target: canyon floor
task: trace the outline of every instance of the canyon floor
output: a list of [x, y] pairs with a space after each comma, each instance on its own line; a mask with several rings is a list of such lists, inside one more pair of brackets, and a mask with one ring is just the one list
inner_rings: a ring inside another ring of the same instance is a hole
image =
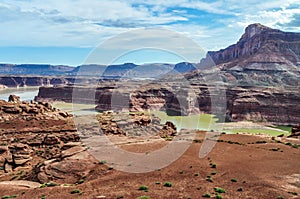
[[[81, 142], [73, 122], [72, 115], [53, 108], [47, 103], [21, 102], [15, 97], [9, 102], [1, 101], [1, 120], [0, 124], [1, 130], [0, 162], [2, 166], [0, 172], [0, 197], [5, 198], [71, 198], [138, 198], [145, 195], [151, 198], [202, 198], [210, 196], [212, 198], [264, 198], [268, 199], [287, 198], [300, 198], [300, 140], [296, 138], [266, 136], [262, 135], [232, 134], [221, 134], [211, 152], [205, 158], [199, 158], [199, 150], [206, 140], [206, 131], [195, 131], [195, 135], [190, 146], [181, 157], [166, 167], [145, 173], [130, 173], [120, 171], [109, 165], [102, 159], [97, 159], [92, 156], [87, 146]], [[170, 139], [154, 136], [149, 139], [134, 139], [128, 136], [107, 134], [108, 138], [118, 144], [117, 146], [127, 151], [144, 154], [152, 152], [170, 144]], [[147, 121], [141, 114], [137, 121]], [[108, 122], [102, 119], [102, 125]]]

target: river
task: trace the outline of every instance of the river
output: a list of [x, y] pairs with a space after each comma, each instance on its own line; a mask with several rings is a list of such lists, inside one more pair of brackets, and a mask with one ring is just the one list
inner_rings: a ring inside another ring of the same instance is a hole
[[[174, 123], [178, 129], [194, 129], [209, 130], [214, 129], [217, 119], [213, 117], [213, 115], [206, 114], [202, 114], [187, 116], [168, 116], [165, 112], [161, 111], [153, 111], [152, 113], [161, 119], [161, 123], [165, 123], [166, 121], [170, 121]], [[254, 124], [236, 123], [226, 123], [223, 130], [228, 133], [246, 132], [255, 134], [260, 133], [268, 134], [274, 136], [279, 135], [283, 133], [288, 133], [287, 131], [283, 131], [279, 129], [266, 127], [262, 126], [258, 124]], [[8, 100], [9, 95], [14, 94], [21, 97], [19, 98], [24, 101], [29, 101], [33, 99], [38, 93], [38, 87], [28, 87], [26, 88], [16, 88], [0, 89], [0, 99], [4, 100]], [[54, 102], [53, 106], [61, 110], [69, 112], [78, 115], [92, 114], [96, 114], [95, 108], [94, 110], [95, 105], [85, 104], [76, 104], [60, 102]], [[255, 130], [256, 132], [251, 132]]]
[[3, 100], [8, 100], [9, 95], [13, 94], [19, 96], [22, 101], [28, 101], [33, 100], [36, 95], [37, 97], [39, 87], [22, 87], [20, 88], [14, 88], [0, 89], [0, 99]]

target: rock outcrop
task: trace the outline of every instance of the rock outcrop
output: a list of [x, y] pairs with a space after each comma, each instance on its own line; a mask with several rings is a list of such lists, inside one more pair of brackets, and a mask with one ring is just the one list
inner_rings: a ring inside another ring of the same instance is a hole
[[21, 102], [18, 96], [11, 95], [8, 102], [4, 101], [0, 101], [0, 174], [0, 180], [26, 180], [35, 181], [41, 183], [47, 183], [51, 181], [57, 183], [76, 183], [90, 172], [97, 162], [87, 151], [81, 142], [73, 121], [72, 115], [54, 108], [48, 102]]
[[285, 32], [267, 27], [260, 24], [251, 24], [246, 28], [245, 32], [237, 43], [219, 51], [214, 52], [212, 51], [208, 52], [208, 54], [217, 65], [221, 64], [225, 64], [225, 68], [229, 68], [238, 65], [244, 67], [251, 64], [256, 63], [274, 64], [276, 63], [282, 65], [299, 65], [300, 55], [300, 50], [299, 45], [300, 35], [299, 33]]
[[291, 131], [291, 135], [288, 137], [295, 137], [300, 138], [300, 125], [292, 127]]
[[158, 133], [159, 136], [163, 138], [171, 138], [175, 136], [176, 136], [177, 132], [177, 128], [176, 127], [172, 122], [168, 121], [167, 121], [163, 127]]

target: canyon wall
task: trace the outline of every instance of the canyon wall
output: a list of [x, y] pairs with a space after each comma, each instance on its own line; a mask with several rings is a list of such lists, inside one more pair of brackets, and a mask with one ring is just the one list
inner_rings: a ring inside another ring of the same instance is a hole
[[[299, 123], [300, 119], [300, 105], [299, 107], [300, 96], [299, 89], [291, 90], [286, 90], [282, 88], [270, 88], [264, 87], [258, 88], [244, 87], [228, 87], [224, 96], [217, 93], [211, 94], [209, 85], [198, 85], [193, 85], [193, 89], [197, 96], [197, 101], [190, 100], [190, 95], [186, 92], [176, 92], [166, 89], [147, 89], [141, 90], [131, 93], [117, 91], [112, 87], [85, 88], [81, 87], [80, 89], [76, 88], [76, 96], [82, 96], [81, 98], [76, 97], [75, 102], [95, 104], [97, 110], [101, 111], [110, 110], [120, 111], [125, 110], [135, 111], [152, 110], [157, 110], [166, 111], [170, 113], [181, 115], [201, 113], [215, 113], [221, 120], [232, 121], [248, 120], [259, 122], [267, 121], [280, 125], [294, 125]], [[72, 102], [73, 91], [74, 87], [57, 87], [55, 88], [41, 87], [36, 100], [40, 101], [55, 100], [68, 102]], [[222, 103], [213, 103], [214, 99]]]

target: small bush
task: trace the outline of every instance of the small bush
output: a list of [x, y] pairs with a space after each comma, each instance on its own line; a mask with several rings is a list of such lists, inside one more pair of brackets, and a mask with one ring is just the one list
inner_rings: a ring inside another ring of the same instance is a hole
[[216, 195], [216, 199], [222, 199], [222, 196], [218, 195]]
[[172, 187], [172, 183], [168, 181], [166, 182], [165, 182], [164, 186], [167, 187]]
[[284, 196], [278, 196], [277, 199], [284, 199]]
[[279, 151], [281, 149], [279, 148], [273, 148], [269, 150], [273, 151]]
[[58, 185], [58, 184], [51, 182], [47, 182], [49, 183], [45, 183], [40, 186], [40, 188], [49, 187], [59, 186]]
[[232, 182], [237, 182], [237, 179], [236, 178], [232, 178], [231, 181]]
[[141, 185], [138, 190], [148, 191], [149, 188], [147, 187], [149, 186]]
[[208, 193], [206, 193], [202, 195], [202, 197], [209, 198], [212, 196]]
[[136, 199], [151, 199], [151, 197], [147, 196], [141, 196]]
[[298, 144], [294, 144], [293, 146], [292, 144], [292, 147], [298, 149], [299, 145]]
[[216, 175], [217, 173], [217, 171], [213, 171], [212, 170], [211, 175]]
[[14, 195], [8, 196], [9, 195], [2, 196], [2, 199], [15, 198], [19, 195], [15, 194]]
[[199, 176], [199, 173], [195, 173], [194, 176]]
[[106, 164], [108, 162], [106, 160], [102, 160], [101, 159], [100, 164]]
[[242, 192], [243, 190], [243, 188], [241, 187], [237, 189], [238, 192]]
[[211, 165], [211, 168], [216, 168], [216, 164], [214, 163], [209, 164]]
[[81, 191], [77, 189], [73, 190], [69, 193], [73, 194], [77, 194], [82, 192]]
[[294, 195], [298, 195], [298, 193], [294, 192], [287, 192], [290, 194]]
[[202, 140], [198, 139], [194, 139], [193, 142], [198, 143], [202, 143]]
[[265, 141], [257, 141], [254, 143], [259, 144], [263, 144], [268, 142]]
[[206, 178], [206, 181], [211, 182], [212, 182], [214, 181], [210, 178]]
[[157, 182], [154, 184], [160, 185], [161, 183], [162, 182]]
[[219, 187], [215, 187], [214, 189], [216, 193], [225, 193], [226, 192], [225, 189]]

